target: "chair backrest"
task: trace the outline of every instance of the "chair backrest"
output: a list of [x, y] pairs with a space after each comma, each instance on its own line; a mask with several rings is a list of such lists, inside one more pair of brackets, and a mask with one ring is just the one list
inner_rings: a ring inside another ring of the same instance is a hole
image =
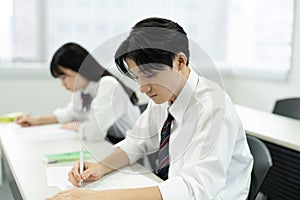
[[272, 165], [272, 160], [271, 155], [267, 147], [263, 142], [256, 138], [252, 136], [247, 136], [247, 139], [249, 147], [254, 159], [254, 163], [251, 178], [251, 182], [250, 189], [248, 197], [248, 200], [255, 200], [255, 199], [264, 180], [269, 170]]
[[300, 98], [291, 98], [287, 99], [284, 99], [276, 101], [273, 111], [274, 114], [277, 114], [285, 116], [296, 119], [300, 119]]

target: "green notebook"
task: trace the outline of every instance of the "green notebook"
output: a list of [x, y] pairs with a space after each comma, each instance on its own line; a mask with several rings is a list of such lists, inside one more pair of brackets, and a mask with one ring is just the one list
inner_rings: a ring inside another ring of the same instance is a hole
[[21, 113], [23, 112], [16, 112], [7, 114], [3, 115], [0, 115], [0, 122], [13, 122], [15, 118], [23, 114]]
[[[80, 152], [81, 151], [76, 151], [72, 152], [63, 153], [51, 154], [47, 154], [42, 157], [44, 161], [48, 164], [56, 163], [67, 162], [79, 160]], [[90, 151], [85, 150], [84, 153], [84, 160], [88, 160], [92, 158], [90, 153], [88, 152]]]

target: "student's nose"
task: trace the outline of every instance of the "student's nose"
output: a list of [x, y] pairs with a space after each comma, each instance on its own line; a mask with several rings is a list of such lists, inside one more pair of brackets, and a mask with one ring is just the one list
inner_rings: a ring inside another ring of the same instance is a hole
[[64, 87], [68, 86], [66, 84], [66, 81], [63, 79], [61, 79], [61, 83]]
[[148, 84], [142, 84], [144, 85], [140, 85], [140, 92], [142, 93], [146, 93], [150, 91], [151, 90], [151, 86]]

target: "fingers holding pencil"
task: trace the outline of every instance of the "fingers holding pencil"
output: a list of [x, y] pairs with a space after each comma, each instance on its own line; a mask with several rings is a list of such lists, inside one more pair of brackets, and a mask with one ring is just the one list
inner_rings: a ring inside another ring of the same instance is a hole
[[26, 115], [22, 115], [15, 118], [14, 122], [22, 126], [23, 127], [25, 127], [37, 125], [37, 119], [33, 117], [32, 117], [28, 114]]
[[80, 161], [77, 161], [71, 170], [68, 174], [68, 180], [75, 186], [80, 187], [80, 180], [82, 180], [83, 187], [86, 182], [91, 182], [99, 179], [104, 175], [104, 171], [102, 169], [101, 171], [101, 166], [97, 163], [88, 162], [84, 161], [83, 164], [83, 171], [81, 175], [80, 173]]

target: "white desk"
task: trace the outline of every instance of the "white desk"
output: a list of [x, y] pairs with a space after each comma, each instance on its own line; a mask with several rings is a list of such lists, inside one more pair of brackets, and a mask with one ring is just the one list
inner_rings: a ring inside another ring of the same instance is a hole
[[[3, 155], [6, 159], [20, 193], [23, 199], [34, 200], [40, 200], [59, 192], [59, 188], [55, 187], [48, 187], [47, 183], [46, 170], [48, 165], [43, 162], [42, 155], [52, 153], [57, 153], [73, 151], [79, 151], [81, 144], [75, 132], [56, 133], [58, 125], [52, 125], [24, 128], [12, 128], [11, 124], [6, 126], [0, 125], [0, 138]], [[103, 142], [91, 143], [87, 143], [93, 148], [97, 149], [99, 153], [97, 156], [98, 159], [108, 154], [112, 149], [112, 145], [104, 140]], [[150, 172], [142, 174], [158, 182], [160, 179]], [[132, 167], [136, 170], [141, 170], [145, 171], [139, 164]], [[55, 164], [58, 165], [67, 165], [65, 164]], [[73, 165], [73, 163], [68, 163], [69, 165]], [[51, 166], [56, 166], [52, 164]]]
[[297, 120], [282, 116], [253, 109], [246, 107], [236, 105], [236, 109], [239, 115], [245, 130], [247, 134], [252, 135], [263, 140], [285, 147], [300, 152], [300, 120]]
[[252, 135], [262, 140], [267, 146], [271, 154], [273, 162], [273, 165], [267, 175], [261, 188], [262, 192], [272, 199], [299, 199], [300, 195], [299, 187], [300, 189], [300, 120], [297, 120], [270, 113], [268, 113], [237, 105], [236, 108], [247, 134]]

